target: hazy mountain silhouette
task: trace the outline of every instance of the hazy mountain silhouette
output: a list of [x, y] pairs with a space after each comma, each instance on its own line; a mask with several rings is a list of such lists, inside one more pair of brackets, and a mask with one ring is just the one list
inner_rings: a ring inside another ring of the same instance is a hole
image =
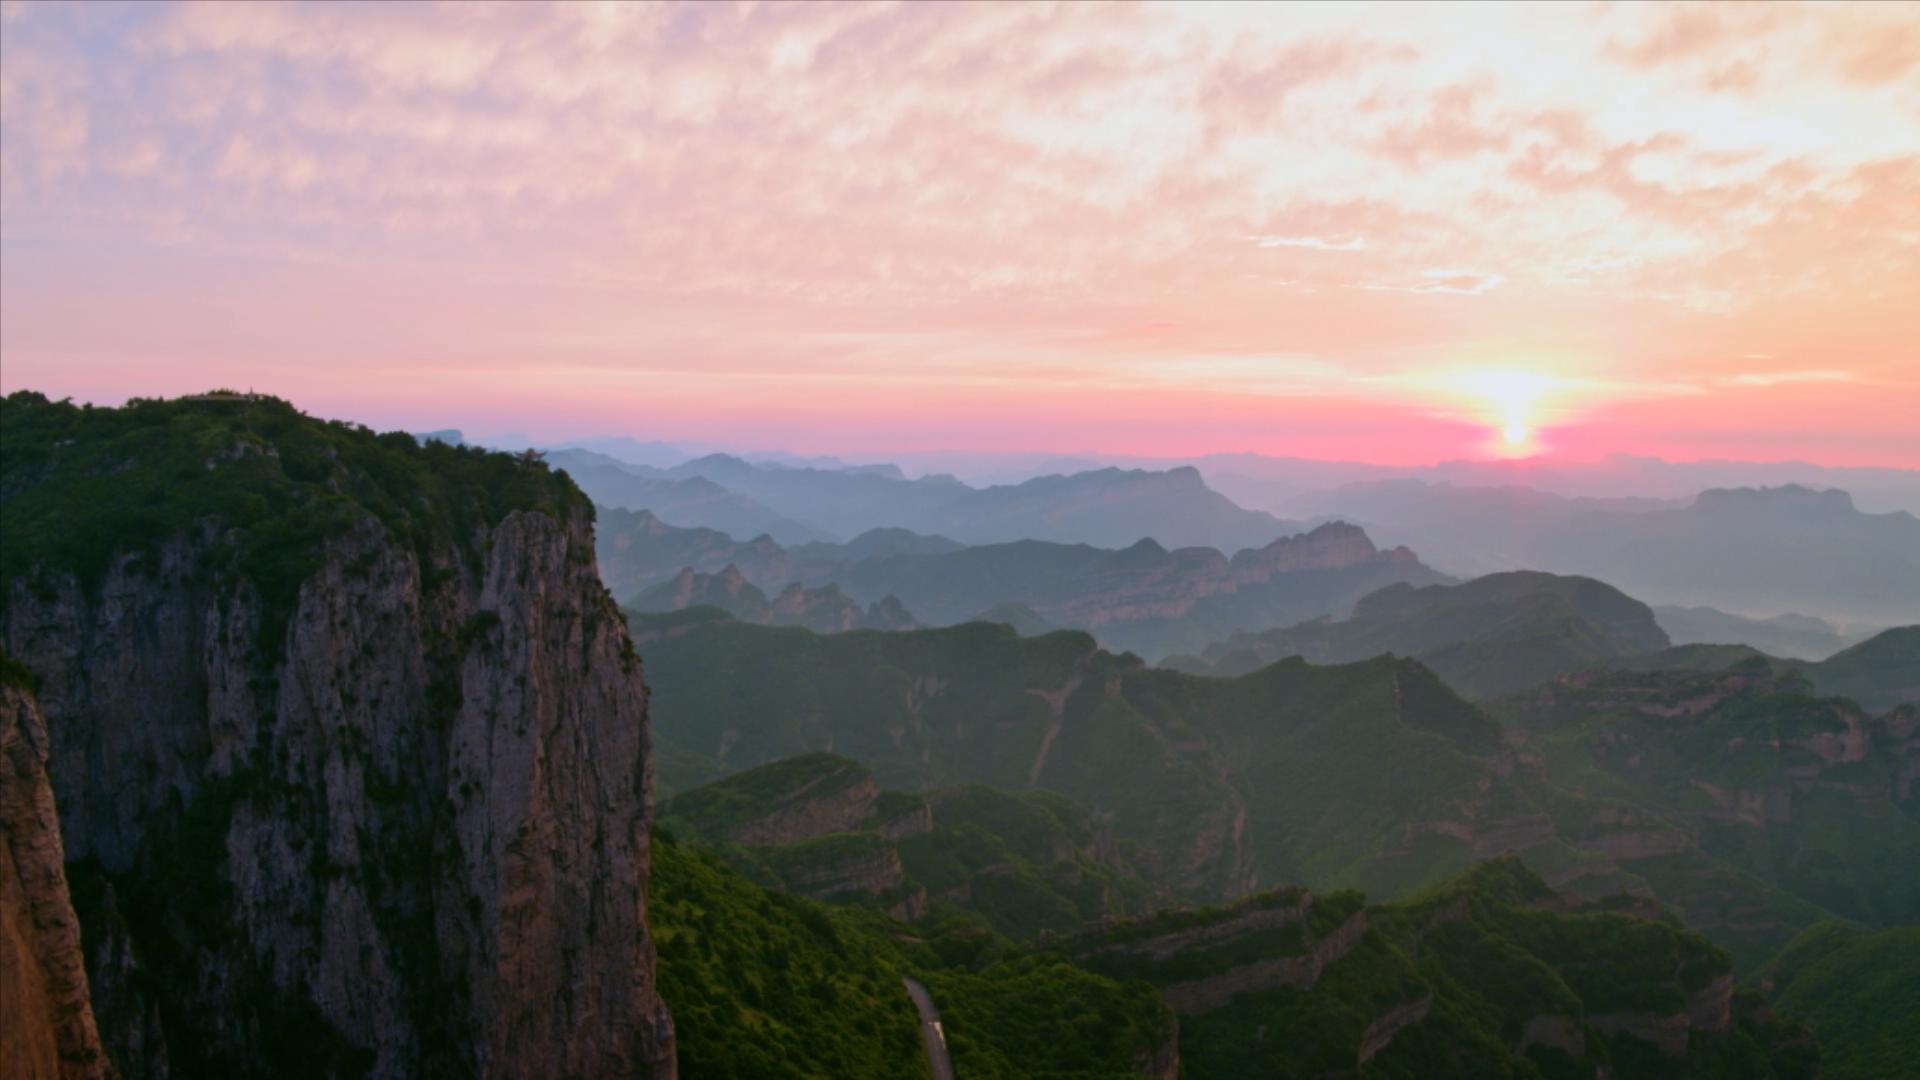
[[1707, 490], [1685, 505], [1568, 499], [1522, 488], [1466, 488], [1402, 481], [1341, 489], [1296, 504], [1317, 514], [1342, 514], [1367, 526], [1384, 543], [1415, 543], [1426, 559], [1441, 570], [1468, 575], [1523, 568], [1600, 577], [1648, 602], [1766, 613], [1791, 612], [1883, 622], [1900, 622], [1920, 610], [1920, 521], [1905, 512], [1862, 514], [1845, 492], [1801, 487]]
[[1829, 621], [1811, 616], [1788, 614], [1759, 619], [1732, 614], [1709, 607], [1656, 606], [1653, 610], [1657, 619], [1674, 644], [1744, 644], [1776, 656], [1813, 660], [1824, 659], [1872, 635], [1865, 632], [1844, 632]]
[[1171, 659], [1166, 665], [1180, 670], [1225, 675], [1243, 674], [1292, 655], [1317, 663], [1351, 662], [1386, 653], [1415, 657], [1433, 668], [1451, 686], [1470, 697], [1487, 697], [1534, 685], [1557, 675], [1665, 648], [1669, 642], [1648, 607], [1602, 581], [1534, 572], [1513, 572], [1486, 576], [1462, 584], [1427, 586], [1392, 585], [1359, 600], [1350, 619], [1323, 619], [1260, 633], [1240, 634], [1208, 648], [1203, 656]]

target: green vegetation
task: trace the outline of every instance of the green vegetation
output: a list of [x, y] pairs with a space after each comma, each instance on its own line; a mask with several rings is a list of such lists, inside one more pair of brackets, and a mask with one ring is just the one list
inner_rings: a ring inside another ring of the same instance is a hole
[[[1868, 709], [1885, 710], [1902, 703], [1920, 704], [1920, 624], [1890, 629], [1822, 661], [1798, 664], [1821, 694], [1849, 697]], [[1793, 661], [1776, 661], [1783, 666]]]
[[901, 981], [908, 968], [885, 917], [855, 909], [833, 908], [758, 887], [727, 868], [717, 857], [690, 849], [662, 834], [655, 834], [648, 919], [657, 945], [660, 989], [675, 1017], [681, 1074], [686, 1077], [903, 1077], [925, 1069], [916, 1016]]
[[1145, 666], [1132, 657], [1101, 652], [1087, 635], [1063, 631], [1025, 639], [1004, 625], [978, 624], [917, 632], [823, 635], [693, 616], [685, 611], [662, 618], [628, 613], [648, 666], [662, 785], [677, 790], [715, 775], [826, 748], [865, 764], [886, 788], [927, 791], [981, 783], [1007, 791], [1049, 788], [1088, 808], [1111, 835], [1121, 862], [1154, 883], [1193, 899], [1227, 895], [1250, 875], [1269, 882], [1305, 881], [1395, 895], [1471, 865], [1471, 845], [1444, 835], [1406, 846], [1408, 823], [1451, 817], [1492, 783], [1518, 814], [1528, 798], [1496, 780], [1487, 762], [1499, 750], [1500, 728], [1415, 662], [1380, 659], [1328, 668], [1287, 661], [1237, 679], [1204, 678]]
[[[1014, 839], [1042, 815], [962, 821], [957, 803], [935, 824], [941, 835], [898, 845], [907, 878], [984, 916], [998, 932], [1022, 939], [1072, 926], [1096, 913], [1137, 912], [1155, 903], [1220, 901], [1253, 883], [1303, 882], [1395, 900], [1467, 868], [1480, 856], [1516, 849], [1538, 873], [1593, 898], [1627, 888], [1676, 908], [1750, 971], [1802, 928], [1838, 914], [1882, 925], [1912, 920], [1920, 902], [1914, 805], [1891, 802], [1900, 760], [1889, 722], [1808, 693], [1806, 683], [1750, 656], [1732, 671], [1589, 674], [1488, 703], [1509, 729], [1453, 693], [1421, 662], [1383, 658], [1325, 668], [1292, 658], [1231, 679], [1146, 667], [1069, 632], [1024, 639], [999, 626], [825, 636], [678, 614], [671, 634], [646, 641], [662, 775], [692, 780], [827, 746], [869, 766], [885, 786], [949, 794], [977, 783], [1010, 793], [1049, 788], [1083, 807], [1111, 841], [1105, 860], [1147, 887], [1137, 898], [1125, 881], [1057, 867]], [[655, 616], [629, 616], [640, 636], [658, 632]], [[1717, 679], [1739, 684], [1709, 706]]]
[[1117, 984], [1051, 955], [1036, 955], [1009, 961], [981, 973], [958, 970], [928, 972], [923, 979], [939, 1008], [957, 1075], [975, 1080], [1103, 1080], [1140, 1076], [1161, 1049], [1170, 1049], [1175, 1039], [1175, 1020], [1152, 987], [1140, 982]]
[[[1134, 873], [1091, 812], [1068, 797], [1049, 791], [1004, 792], [984, 785], [969, 785], [918, 795], [876, 791], [865, 768], [836, 754], [814, 753], [761, 766], [684, 793], [662, 805], [661, 821], [678, 836], [703, 843], [750, 880], [769, 887], [876, 908], [928, 906], [932, 923], [965, 912], [999, 935], [1024, 940], [1077, 928], [1090, 920], [1144, 908], [1152, 897], [1168, 895]], [[850, 872], [871, 874], [896, 864], [901, 870], [897, 884], [875, 892], [838, 888]], [[768, 843], [765, 830], [776, 819], [786, 839]]]
[[1172, 1018], [1149, 986], [1123, 986], [1046, 957], [994, 962], [1005, 949], [981, 940], [975, 927], [962, 921], [934, 927], [922, 938], [874, 912], [807, 901], [756, 886], [716, 856], [656, 833], [649, 920], [658, 948], [660, 989], [676, 1020], [681, 1075], [693, 1080], [708, 1077], [901, 1077], [924, 1075], [926, 1066], [915, 1013], [902, 979], [910, 975], [927, 985], [940, 1012], [959, 1074], [971, 1077], [1045, 1077], [1051, 1080], [1085, 1080], [1131, 1075], [1171, 1038]]
[[1631, 831], [1643, 834], [1679, 829], [1696, 839], [1699, 853], [1656, 854], [1633, 860], [1630, 866], [1690, 920], [1707, 927], [1749, 966], [1765, 959], [1801, 928], [1836, 915], [1882, 926], [1920, 921], [1920, 824], [1895, 801], [1906, 759], [1884, 724], [1846, 700], [1814, 696], [1797, 671], [1776, 674], [1766, 659], [1749, 657], [1717, 675], [1677, 670], [1596, 674], [1499, 701], [1489, 706], [1543, 755], [1546, 779], [1571, 796], [1553, 805], [1557, 825], [1573, 841], [1615, 830], [1623, 814], [1643, 821]]
[[828, 799], [854, 785], [871, 780], [871, 774], [856, 762], [834, 754], [823, 752], [801, 755], [738, 773], [660, 803], [659, 817], [678, 833], [723, 842], [742, 826], [757, 822], [802, 798], [810, 800]]
[[[1704, 1015], [1731, 963], [1726, 953], [1677, 924], [1610, 913], [1594, 905], [1567, 911], [1565, 901], [1514, 858], [1491, 861], [1404, 902], [1364, 909], [1370, 929], [1346, 950], [1324, 946], [1362, 910], [1359, 896], [1343, 893], [1315, 900], [1295, 939], [1279, 942], [1270, 923], [1248, 917], [1273, 906], [1301, 904], [1301, 893], [1276, 894], [1223, 910], [1171, 913], [1091, 931], [1062, 943], [1063, 954], [1103, 974], [1137, 973], [1156, 986], [1193, 985], [1196, 979], [1229, 979], [1241, 991], [1221, 1006], [1200, 1008], [1179, 1020], [1183, 1075], [1199, 1080], [1215, 1077], [1354, 1075], [1366, 1037], [1388, 1030], [1388, 1017], [1403, 1021], [1357, 1074], [1367, 1078], [1593, 1077], [1602, 1065], [1635, 1077], [1811, 1077], [1801, 1029], [1734, 1016], [1722, 1031], [1711, 1018], [1695, 1026], [1683, 1056], [1672, 1057], [1632, 1037], [1590, 1024], [1594, 1017], [1627, 1013], [1666, 1018], [1695, 1007]], [[1303, 955], [1313, 948], [1331, 961], [1306, 983], [1247, 974], [1274, 957]]]
[[320, 565], [324, 542], [371, 518], [418, 555], [423, 577], [447, 570], [458, 555], [477, 559], [476, 536], [514, 510], [540, 510], [561, 518], [592, 508], [569, 480], [534, 461], [436, 441], [423, 446], [405, 432], [378, 434], [362, 426], [312, 419], [278, 398], [235, 396], [131, 401], [121, 409], [53, 402], [28, 390], [0, 400], [0, 480], [7, 542], [0, 549], [0, 582], [71, 574], [90, 592], [118, 565], [155, 572], [168, 545], [181, 539], [212, 542], [200, 571], [248, 581], [265, 607], [261, 644], [275, 648], [300, 586]]
[[1910, 926], [1876, 932], [1840, 923], [1825, 923], [1806, 930], [1785, 947], [1761, 975], [1772, 1001], [1784, 1017], [1810, 1025], [1819, 1039], [1824, 1076], [1832, 1080], [1871, 1080], [1908, 1074], [1920, 1057], [1920, 927]]
[[1849, 698], [1869, 711], [1880, 712], [1905, 704], [1920, 704], [1920, 625], [1891, 628], [1819, 662], [1775, 657], [1745, 645], [1682, 645], [1619, 661], [1611, 666], [1645, 672], [1680, 670], [1720, 674], [1756, 663], [1777, 674], [1796, 673], [1805, 679], [1817, 694]]
[[1085, 807], [1058, 793], [1046, 791], [1006, 792], [978, 784], [931, 793], [933, 830], [903, 839], [897, 845], [908, 882], [935, 897], [934, 914], [939, 917], [948, 902], [980, 916], [996, 932], [1021, 940], [1072, 930], [1091, 920], [1143, 909], [1155, 898], [1170, 895], [1171, 887], [1145, 879], [1136, 868], [1140, 853], [1114, 843]]

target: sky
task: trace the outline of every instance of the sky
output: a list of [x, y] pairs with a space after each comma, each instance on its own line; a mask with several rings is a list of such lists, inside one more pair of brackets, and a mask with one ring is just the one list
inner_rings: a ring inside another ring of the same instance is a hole
[[1174, 456], [1227, 450], [1411, 464], [1467, 457], [1595, 458], [1610, 453], [1920, 466], [1920, 5], [895, 5], [63, 5], [0, 3], [0, 386], [106, 403], [227, 386], [273, 391], [313, 413], [389, 427], [636, 437], [827, 453], [952, 448]]

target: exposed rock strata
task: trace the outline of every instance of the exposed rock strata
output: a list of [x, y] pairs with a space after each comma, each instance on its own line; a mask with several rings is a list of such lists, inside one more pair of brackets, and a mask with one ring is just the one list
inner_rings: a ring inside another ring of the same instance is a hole
[[1717, 1033], [1725, 1031], [1733, 1024], [1732, 1010], [1733, 980], [1729, 973], [1718, 977], [1705, 987], [1688, 995], [1685, 1010], [1671, 1015], [1644, 1013], [1620, 1013], [1589, 1015], [1588, 1024], [1597, 1030], [1610, 1035], [1623, 1033], [1654, 1045], [1667, 1057], [1683, 1058], [1687, 1055], [1692, 1033]]
[[1399, 1032], [1425, 1019], [1432, 1007], [1432, 995], [1428, 994], [1419, 999], [1396, 1006], [1374, 1019], [1363, 1032], [1357, 1056], [1359, 1064], [1364, 1065], [1388, 1046]]
[[1323, 970], [1350, 952], [1366, 934], [1369, 922], [1364, 911], [1352, 916], [1330, 933], [1314, 942], [1304, 954], [1262, 959], [1214, 976], [1168, 985], [1162, 989], [1162, 997], [1177, 1014], [1200, 1014], [1223, 1007], [1242, 994], [1286, 986], [1307, 990], [1316, 985]]
[[728, 839], [745, 844], [777, 844], [792, 843], [829, 834], [853, 831], [874, 816], [880, 792], [871, 774], [849, 762], [844, 769], [816, 776], [764, 815], [731, 829]]
[[[183, 535], [145, 559], [119, 559], [94, 590], [69, 577], [13, 584], [0, 629], [6, 647], [41, 677], [67, 856], [95, 864], [105, 875], [103, 927], [124, 921], [140, 948], [90, 956], [96, 995], [140, 1016], [158, 1008], [166, 1041], [108, 1032], [130, 1074], [208, 1071], [257, 1076], [286, 1053], [383, 1077], [448, 1071], [482, 1076], [672, 1075], [672, 1026], [653, 986], [653, 947], [645, 926], [650, 782], [645, 691], [616, 609], [595, 576], [588, 507], [575, 503], [564, 519], [520, 511], [423, 565], [413, 546], [394, 541], [371, 517], [325, 541], [319, 568], [301, 584], [283, 633], [250, 584], [207, 575], [229, 537]], [[166, 988], [158, 1001], [139, 1000], [146, 980]]]
[[1304, 921], [1313, 903], [1311, 893], [1301, 893], [1297, 902], [1280, 906], [1258, 907], [1218, 921], [1154, 936], [1145, 940], [1124, 942], [1103, 946], [1087, 953], [1088, 958], [1106, 955], [1142, 956], [1158, 962], [1163, 962], [1178, 954], [1263, 930], [1278, 929]]

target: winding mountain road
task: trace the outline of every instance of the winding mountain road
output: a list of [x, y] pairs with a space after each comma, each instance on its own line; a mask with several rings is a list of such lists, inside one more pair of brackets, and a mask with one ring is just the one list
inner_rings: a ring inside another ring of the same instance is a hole
[[905, 986], [919, 1014], [921, 1031], [927, 1052], [932, 1080], [954, 1080], [954, 1072], [938, 1012], [924, 986], [911, 978], [902, 978]]

